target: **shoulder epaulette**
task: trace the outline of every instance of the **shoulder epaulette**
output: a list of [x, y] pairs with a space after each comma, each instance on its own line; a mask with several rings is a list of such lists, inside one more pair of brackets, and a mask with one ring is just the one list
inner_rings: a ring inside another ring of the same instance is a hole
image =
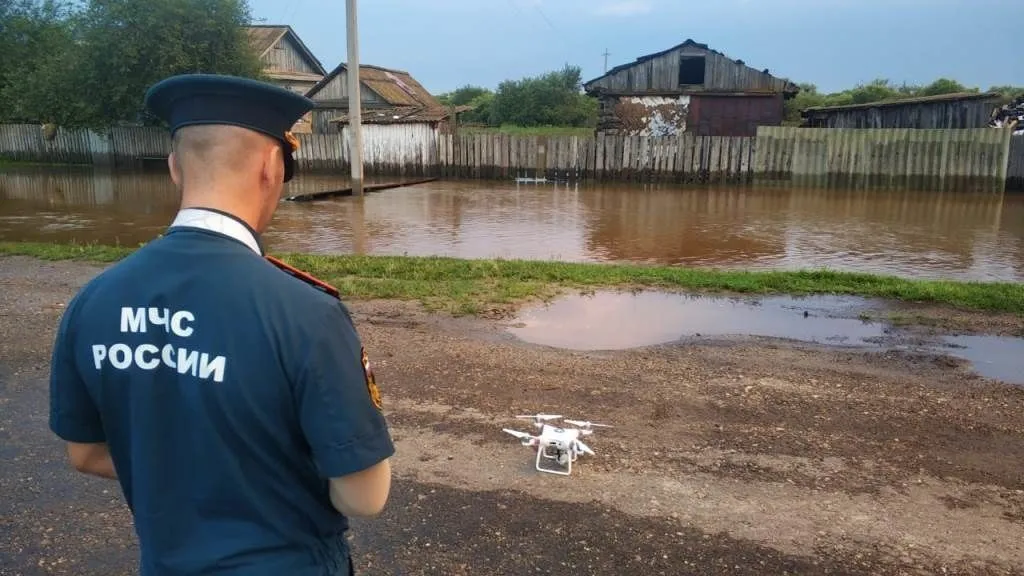
[[325, 293], [335, 298], [340, 299], [340, 293], [337, 288], [315, 277], [308, 273], [291, 266], [276, 258], [269, 255], [265, 255], [265, 259], [276, 267], [288, 274]]

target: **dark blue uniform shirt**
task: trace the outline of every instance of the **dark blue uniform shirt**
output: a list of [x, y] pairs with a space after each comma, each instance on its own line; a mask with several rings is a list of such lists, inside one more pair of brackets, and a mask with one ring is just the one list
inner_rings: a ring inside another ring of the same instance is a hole
[[368, 391], [361, 342], [343, 303], [276, 268], [262, 257], [255, 237], [239, 221], [205, 211], [184, 211], [180, 218], [198, 215], [197, 228], [177, 226], [87, 283], [69, 305], [61, 321], [53, 355], [50, 426], [59, 437], [72, 442], [107, 442], [140, 542], [142, 575], [218, 574], [317, 575], [348, 574], [347, 519], [330, 505], [328, 479], [362, 470], [392, 455], [394, 448], [383, 417]]

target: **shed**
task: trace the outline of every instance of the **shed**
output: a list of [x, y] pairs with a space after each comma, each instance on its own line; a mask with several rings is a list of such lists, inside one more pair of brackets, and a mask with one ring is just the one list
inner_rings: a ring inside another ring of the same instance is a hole
[[[388, 124], [421, 125], [432, 130], [449, 119], [449, 110], [444, 106], [407, 72], [378, 66], [360, 64], [360, 98], [363, 123], [383, 125]], [[312, 130], [317, 133], [340, 132], [340, 124], [346, 124], [349, 104], [347, 65], [343, 62], [323, 78], [305, 95], [317, 103], [312, 113]]]
[[585, 93], [599, 100], [598, 133], [628, 135], [670, 136], [690, 132], [700, 135], [754, 136], [759, 125], [780, 125], [784, 117], [784, 100], [800, 91], [794, 83], [771, 75], [767, 69], [757, 70], [693, 40], [689, 39], [669, 49], [639, 57], [633, 62], [615, 67], [603, 75], [584, 84]]
[[1002, 95], [996, 93], [954, 93], [949, 94], [901, 99], [849, 105], [808, 108], [801, 112], [804, 127], [873, 129], [892, 128], [917, 129], [963, 129], [987, 127]]

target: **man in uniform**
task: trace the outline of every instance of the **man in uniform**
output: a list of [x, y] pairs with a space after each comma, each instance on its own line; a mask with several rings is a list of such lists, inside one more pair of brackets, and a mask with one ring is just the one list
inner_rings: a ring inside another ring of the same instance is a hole
[[52, 356], [50, 427], [65, 442], [73, 467], [84, 473], [118, 480], [133, 516], [141, 550], [141, 575], [229, 574], [299, 576], [351, 574], [351, 562], [345, 536], [350, 516], [371, 517], [381, 512], [390, 491], [390, 458], [394, 450], [365, 352], [345, 306], [323, 285], [264, 256], [260, 240], [279, 202], [284, 184], [294, 173], [292, 154], [299, 144], [288, 129], [314, 105], [311, 100], [268, 84], [239, 78], [211, 75], [186, 75], [167, 79], [149, 89], [147, 106], [170, 125], [173, 143], [168, 169], [182, 196], [181, 210], [165, 234], [98, 275], [73, 298], [61, 320]]

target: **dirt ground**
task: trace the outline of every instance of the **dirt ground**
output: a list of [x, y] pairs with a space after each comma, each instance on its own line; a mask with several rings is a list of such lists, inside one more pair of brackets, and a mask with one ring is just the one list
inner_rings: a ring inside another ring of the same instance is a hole
[[[834, 349], [769, 340], [704, 341], [614, 352], [575, 352], [529, 345], [505, 336], [502, 322], [430, 315], [405, 302], [370, 302], [351, 305], [380, 382], [397, 449], [393, 495], [386, 512], [375, 520], [354, 522], [351, 537], [360, 575], [708, 574], [1024, 574], [1024, 389], [976, 377], [963, 362], [944, 357]], [[50, 343], [64, 302], [99, 268], [79, 263], [45, 263], [25, 258], [0, 258], [0, 494], [0, 574], [132, 574], [138, 546], [117, 485], [70, 472], [59, 443], [47, 430], [47, 380]], [[513, 414], [551, 412], [615, 425], [587, 439], [597, 456], [580, 459], [570, 478], [535, 473], [530, 452], [500, 430], [504, 427], [530, 428]], [[956, 314], [956, 323], [1001, 332], [1017, 332], [1020, 318]], [[937, 319], [929, 329], [943, 325], [940, 308], [921, 310]]]

